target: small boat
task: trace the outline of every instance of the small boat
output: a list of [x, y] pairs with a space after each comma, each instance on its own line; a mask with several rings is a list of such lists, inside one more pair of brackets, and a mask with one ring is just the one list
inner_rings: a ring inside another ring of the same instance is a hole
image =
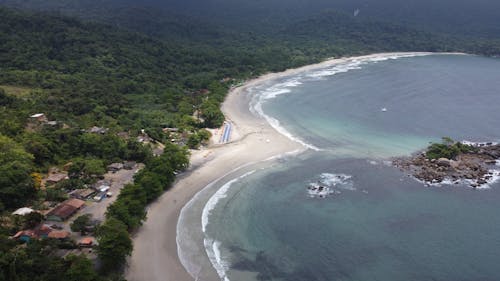
[[381, 109], [382, 112], [386, 112], [387, 111], [387, 107], [386, 109], [385, 107]]

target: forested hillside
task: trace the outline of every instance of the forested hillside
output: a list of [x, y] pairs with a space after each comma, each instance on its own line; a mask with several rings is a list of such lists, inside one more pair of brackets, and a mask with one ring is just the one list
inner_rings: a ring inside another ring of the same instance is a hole
[[[447, 0], [335, 0], [279, 0], [257, 1], [231, 0], [147, 0], [143, 1], [121, 0], [111, 0], [99, 1], [97, 7], [95, 1], [89, 0], [66, 1], [52, 0], [0, 0], [0, 3], [18, 7], [50, 11], [56, 11], [78, 15], [88, 18], [117, 18], [129, 12], [123, 12], [131, 8], [149, 13], [153, 10], [160, 14], [164, 13], [175, 14], [189, 20], [200, 19], [206, 23], [216, 23], [231, 26], [240, 25], [254, 30], [258, 27], [279, 27], [315, 16], [320, 13], [330, 10], [340, 11], [352, 15], [356, 12], [357, 17], [385, 21], [400, 25], [419, 28], [432, 32], [439, 32], [457, 35], [465, 35], [479, 38], [492, 37], [500, 38], [500, 29], [497, 18], [500, 13], [500, 2], [493, 0], [463, 0], [459, 1]], [[111, 16], [110, 10], [116, 12], [118, 16]]]
[[[328, 1], [289, 1], [285, 7], [280, 1], [236, 1], [216, 0], [160, 1], [79, 0], [67, 1], [45, 0], [0, 0], [0, 4], [19, 9], [0, 7], [0, 127], [0, 280], [78, 280], [85, 275], [87, 280], [119, 280], [119, 271], [132, 247], [129, 232], [138, 228], [146, 215], [145, 207], [173, 183], [176, 174], [188, 166], [187, 147], [194, 148], [210, 136], [205, 127], [219, 127], [225, 119], [219, 108], [230, 86], [260, 74], [279, 71], [319, 61], [326, 58], [386, 51], [462, 51], [491, 55], [500, 55], [500, 44], [491, 38], [470, 40], [462, 35], [446, 35], [400, 23], [396, 24], [370, 17], [354, 16], [347, 2], [335, 1], [341, 11], [323, 11], [334, 6]], [[134, 183], [125, 186], [114, 204], [109, 206], [105, 221], [96, 233], [102, 245], [97, 249], [107, 275], [98, 276], [93, 270], [92, 263], [84, 257], [68, 256], [63, 258], [55, 254], [60, 250], [77, 248], [74, 242], [62, 243], [51, 239], [31, 242], [26, 245], [8, 238], [17, 232], [40, 224], [42, 218], [36, 215], [21, 219], [10, 214], [14, 209], [27, 205], [41, 211], [68, 198], [67, 193], [95, 185], [112, 162], [134, 161], [144, 163], [145, 167], [134, 176]], [[42, 188], [42, 179], [48, 175], [51, 168], [67, 169], [68, 178], [47, 189]], [[152, 152], [161, 145], [165, 153], [159, 156]], [[170, 134], [164, 127], [175, 128], [175, 136]]]

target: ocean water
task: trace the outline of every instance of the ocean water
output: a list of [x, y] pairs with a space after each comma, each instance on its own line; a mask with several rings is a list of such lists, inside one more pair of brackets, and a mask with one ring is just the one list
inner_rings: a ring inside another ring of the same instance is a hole
[[[407, 55], [402, 56], [383, 56], [373, 59], [354, 59], [337, 66], [309, 71], [256, 86], [252, 91], [254, 98], [251, 107], [255, 113], [263, 115], [277, 130], [311, 148], [303, 154], [281, 157], [274, 161], [246, 167], [215, 182], [197, 195], [184, 209], [178, 227], [179, 252], [183, 263], [191, 274], [201, 280], [213, 280], [210, 272], [215, 272], [216, 279], [236, 281], [266, 280], [301, 281], [330, 280], [381, 280], [385, 281], [414, 280], [500, 280], [498, 265], [500, 250], [500, 184], [493, 182], [480, 191], [458, 184], [427, 187], [390, 165], [390, 157], [413, 154], [445, 135], [458, 140], [483, 141], [500, 141], [500, 59], [460, 55], [437, 55], [419, 56]], [[321, 197], [307, 188], [318, 183], [329, 186]]]

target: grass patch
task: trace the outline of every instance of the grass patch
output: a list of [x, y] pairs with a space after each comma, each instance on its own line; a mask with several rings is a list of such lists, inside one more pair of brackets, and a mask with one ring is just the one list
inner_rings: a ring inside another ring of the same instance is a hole
[[4, 90], [7, 93], [5, 94], [12, 95], [18, 97], [26, 97], [35, 89], [31, 88], [23, 87], [4, 85], [0, 85], [0, 88]]

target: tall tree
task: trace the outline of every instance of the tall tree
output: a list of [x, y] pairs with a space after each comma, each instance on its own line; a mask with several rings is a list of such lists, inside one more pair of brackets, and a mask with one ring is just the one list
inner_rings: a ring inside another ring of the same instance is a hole
[[13, 140], [0, 134], [0, 209], [4, 207], [11, 208], [19, 207], [35, 194], [35, 190], [33, 180], [30, 175], [33, 168], [33, 156], [25, 151], [24, 148]]
[[94, 281], [99, 280], [99, 276], [97, 274], [93, 269], [91, 261], [82, 255], [78, 256], [73, 255], [66, 258], [66, 261], [70, 262], [70, 266], [66, 272], [64, 280], [71, 281]]
[[116, 269], [125, 263], [126, 257], [130, 255], [132, 251], [132, 242], [127, 231], [126, 225], [122, 222], [114, 218], [110, 218], [98, 229], [98, 243], [99, 245], [97, 249], [98, 255], [102, 263], [103, 271], [108, 271]]

